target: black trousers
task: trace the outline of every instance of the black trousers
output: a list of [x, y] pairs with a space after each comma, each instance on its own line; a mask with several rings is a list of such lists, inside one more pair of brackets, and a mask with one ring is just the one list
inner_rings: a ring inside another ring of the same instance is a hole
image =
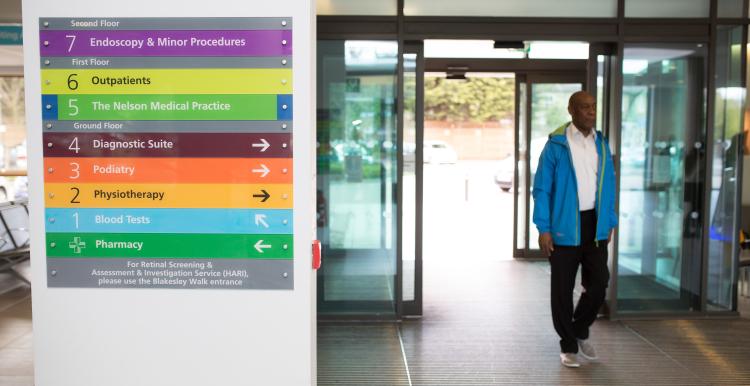
[[[609, 279], [609, 273], [607, 265], [607, 240], [602, 240], [597, 243], [595, 239], [596, 227], [596, 216], [594, 210], [581, 212], [580, 232], [581, 238], [581, 246], [554, 246], [554, 250], [549, 258], [551, 266], [551, 305], [554, 328], [560, 337], [561, 353], [578, 353], [577, 339], [587, 339], [589, 335], [589, 328], [595, 320], [599, 309], [604, 302]], [[573, 304], [573, 292], [579, 264], [582, 268], [582, 283], [584, 290], [574, 310]]]

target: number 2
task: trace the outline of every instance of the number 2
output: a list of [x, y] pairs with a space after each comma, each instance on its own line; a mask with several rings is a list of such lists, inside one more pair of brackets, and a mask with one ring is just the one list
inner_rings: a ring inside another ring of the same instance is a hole
[[80, 192], [79, 188], [73, 187], [71, 187], [70, 190], [75, 192], [74, 196], [73, 197], [69, 203], [80, 204], [80, 203], [77, 199], [80, 193]]

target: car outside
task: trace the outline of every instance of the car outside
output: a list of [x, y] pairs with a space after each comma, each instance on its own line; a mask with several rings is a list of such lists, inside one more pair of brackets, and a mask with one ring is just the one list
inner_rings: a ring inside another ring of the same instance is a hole
[[443, 141], [424, 141], [423, 151], [424, 163], [437, 164], [454, 164], [459, 160], [456, 152], [450, 145]]
[[513, 155], [500, 161], [499, 166], [497, 170], [494, 175], [494, 179], [495, 183], [499, 186], [501, 190], [505, 192], [509, 192], [513, 186], [514, 175], [515, 161]]

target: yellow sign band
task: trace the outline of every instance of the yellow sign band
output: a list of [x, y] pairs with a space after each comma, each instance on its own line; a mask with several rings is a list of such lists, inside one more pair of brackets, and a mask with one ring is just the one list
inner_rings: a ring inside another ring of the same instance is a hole
[[286, 209], [293, 208], [292, 184], [84, 184], [46, 183], [45, 188], [45, 206], [49, 208], [243, 208]]
[[292, 94], [292, 69], [287, 69], [47, 69], [41, 71], [42, 94], [245, 94]]

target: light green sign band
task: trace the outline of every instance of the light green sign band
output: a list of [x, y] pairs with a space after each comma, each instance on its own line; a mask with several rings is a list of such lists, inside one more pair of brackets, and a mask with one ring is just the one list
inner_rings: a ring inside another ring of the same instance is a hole
[[58, 120], [125, 120], [129, 121], [146, 120], [277, 120], [277, 95], [252, 94], [248, 95], [221, 94], [217, 95], [213, 94], [199, 95], [195, 94], [177, 95], [58, 95]]

